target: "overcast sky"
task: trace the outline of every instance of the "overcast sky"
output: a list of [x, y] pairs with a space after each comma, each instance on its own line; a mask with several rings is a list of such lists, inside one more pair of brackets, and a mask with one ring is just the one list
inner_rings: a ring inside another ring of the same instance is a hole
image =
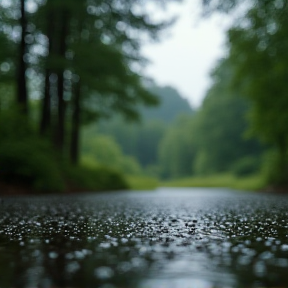
[[227, 25], [223, 16], [218, 15], [208, 18], [201, 18], [199, 7], [200, 0], [186, 0], [184, 3], [171, 5], [168, 13], [176, 14], [180, 16], [175, 25], [166, 32], [160, 43], [146, 45], [143, 49], [143, 54], [152, 62], [147, 67], [145, 73], [152, 78], [160, 85], [169, 85], [175, 87], [180, 93], [184, 97], [188, 99], [192, 106], [199, 107], [211, 82], [210, 83], [209, 73], [219, 58], [225, 54], [225, 28]]

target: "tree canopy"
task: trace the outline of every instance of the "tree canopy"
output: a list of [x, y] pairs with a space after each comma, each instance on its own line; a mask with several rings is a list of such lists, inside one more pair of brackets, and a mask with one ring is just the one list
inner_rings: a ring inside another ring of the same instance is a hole
[[[158, 103], [157, 97], [146, 88], [141, 73], [141, 68], [145, 61], [140, 52], [140, 48], [144, 39], [157, 40], [161, 31], [172, 23], [169, 19], [159, 21], [150, 16], [146, 1], [118, 0], [109, 1], [97, 0], [80, 1], [36, 0], [0, 1], [0, 90], [3, 94], [0, 98], [0, 116], [15, 110], [19, 116], [13, 118], [20, 127], [25, 124], [37, 127], [42, 138], [50, 141], [57, 150], [58, 156], [64, 158], [69, 157], [72, 163], [77, 164], [79, 160], [81, 126], [92, 121], [96, 121], [102, 117], [110, 117], [114, 112], [121, 113], [132, 120], [138, 117], [139, 104], [148, 105], [154, 105]], [[1, 137], [1, 142], [10, 142], [13, 136], [9, 139]]]
[[[272, 166], [274, 171], [270, 177], [269, 182], [276, 185], [282, 185], [287, 186], [288, 182], [288, 158], [287, 154], [288, 148], [288, 139], [287, 126], [288, 122], [287, 113], [288, 108], [287, 87], [287, 70], [286, 68], [288, 59], [287, 48], [288, 43], [287, 38], [287, 1], [273, 1], [247, 0], [244, 11], [241, 15], [242, 21], [235, 24], [228, 32], [228, 38], [229, 58], [234, 68], [234, 77], [233, 81], [234, 89], [240, 91], [251, 103], [249, 118], [252, 132], [267, 143], [274, 149], [276, 157]], [[202, 2], [209, 5], [212, 10], [221, 10], [220, 1], [214, 0]], [[230, 5], [226, 11], [230, 10], [241, 5], [240, 1], [227, 1]]]

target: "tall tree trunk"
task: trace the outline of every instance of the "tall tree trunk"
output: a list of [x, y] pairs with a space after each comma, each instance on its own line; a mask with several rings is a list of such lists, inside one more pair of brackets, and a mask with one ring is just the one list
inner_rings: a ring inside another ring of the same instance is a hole
[[50, 70], [46, 68], [45, 79], [44, 98], [43, 97], [42, 104], [42, 109], [40, 127], [40, 133], [41, 135], [45, 135], [49, 129], [51, 125], [51, 106], [50, 87], [50, 79], [49, 81], [50, 74]]
[[[60, 152], [63, 152], [64, 147], [65, 131], [65, 112], [64, 89], [64, 68], [62, 67], [61, 66], [57, 73], [58, 78], [57, 82], [58, 106], [58, 113], [56, 131], [56, 137], [55, 141], [56, 147]], [[68, 15], [67, 13], [64, 9], [61, 13], [61, 19], [59, 19], [61, 22], [61, 28], [59, 36], [60, 36], [59, 41], [59, 54], [63, 60], [64, 58], [65, 60], [66, 45], [66, 41], [68, 32]]]
[[[42, 104], [42, 109], [40, 125], [40, 134], [43, 135], [47, 133], [47, 132], [51, 127], [51, 104], [50, 85], [50, 81], [49, 79], [51, 74], [51, 70], [50, 69], [46, 67], [45, 76], [44, 99], [43, 97]], [[47, 22], [47, 35], [49, 43], [48, 52], [50, 57], [53, 51], [53, 36], [55, 28], [53, 23], [55, 23], [50, 19], [54, 19], [54, 15], [53, 11], [50, 11], [46, 20]]]
[[25, 10], [25, 0], [20, 0], [20, 12], [21, 18], [20, 16], [21, 36], [21, 40], [19, 48], [19, 58], [17, 74], [17, 101], [18, 103], [22, 113], [27, 115], [28, 113], [28, 99], [27, 86], [25, 73], [26, 73], [27, 66], [24, 60], [25, 55], [27, 52], [27, 46], [25, 40], [25, 38], [27, 30], [27, 22]]
[[57, 87], [58, 93], [58, 111], [57, 120], [56, 133], [56, 137], [55, 142], [56, 146], [60, 152], [63, 152], [65, 135], [64, 136], [65, 130], [65, 111], [64, 92], [64, 80], [63, 71], [61, 71], [57, 73], [58, 79], [58, 89]]
[[80, 144], [79, 146], [80, 138], [80, 116], [81, 106], [80, 108], [81, 102], [81, 87], [80, 80], [75, 86], [74, 100], [73, 102], [72, 123], [71, 139], [70, 146], [70, 158], [71, 162], [75, 165], [79, 163], [79, 150]]
[[[79, 163], [80, 153], [80, 134], [81, 102], [81, 78], [79, 74], [79, 80], [72, 86], [74, 86], [72, 90], [73, 94], [72, 99], [72, 117], [71, 121], [72, 125], [71, 129], [70, 150], [70, 160], [72, 164], [76, 165]], [[78, 43], [81, 43], [81, 34], [83, 26], [83, 20], [82, 18], [79, 22], [79, 26]]]

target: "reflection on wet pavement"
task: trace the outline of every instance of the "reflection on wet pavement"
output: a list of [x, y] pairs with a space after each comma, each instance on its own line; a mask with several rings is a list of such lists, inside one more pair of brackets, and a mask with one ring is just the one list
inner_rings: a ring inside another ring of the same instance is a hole
[[5, 198], [0, 207], [0, 266], [1, 270], [0, 287], [99, 287], [103, 288], [126, 287], [153, 288], [166, 287], [197, 287], [201, 288], [224, 287], [287, 287], [288, 279], [288, 197], [246, 193], [239, 193], [222, 189], [161, 189], [155, 192], [129, 192], [107, 194], [55, 197]]

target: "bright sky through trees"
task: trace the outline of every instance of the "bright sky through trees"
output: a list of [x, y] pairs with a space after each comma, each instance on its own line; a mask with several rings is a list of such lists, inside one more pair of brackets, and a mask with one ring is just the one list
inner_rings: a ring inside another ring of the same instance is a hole
[[182, 95], [188, 99], [192, 106], [197, 107], [200, 105], [206, 91], [210, 84], [209, 74], [215, 65], [216, 61], [225, 53], [225, 28], [227, 25], [227, 19], [221, 15], [214, 15], [205, 19], [201, 17], [200, 0], [187, 0], [179, 4], [171, 4], [168, 9], [161, 13], [172, 15], [179, 15], [178, 21], [169, 30], [169, 32], [163, 35], [162, 39], [159, 43], [146, 45], [143, 49], [143, 53], [151, 62], [146, 69], [146, 75], [152, 78], [160, 85], [170, 85], [176, 88]]

